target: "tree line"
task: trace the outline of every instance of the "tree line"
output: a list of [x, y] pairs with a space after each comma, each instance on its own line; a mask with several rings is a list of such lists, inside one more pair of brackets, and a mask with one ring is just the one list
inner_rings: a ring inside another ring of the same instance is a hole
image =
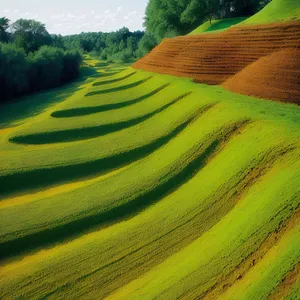
[[146, 13], [144, 25], [146, 29], [146, 32], [140, 44], [140, 51], [146, 53], [158, 44], [164, 38], [187, 34], [199, 26], [206, 21], [216, 19], [243, 17], [251, 16], [260, 10], [272, 0], [149, 0], [148, 4], [146, 8]]
[[51, 36], [47, 31], [44, 24], [34, 20], [27, 20], [21, 19], [12, 24], [5, 17], [0, 19], [0, 89], [1, 93], [0, 102], [6, 101], [18, 96], [28, 93], [55, 87], [74, 79], [79, 75], [82, 56], [78, 50], [69, 50], [64, 47], [62, 42], [62, 38], [58, 36]]
[[105, 32], [95, 32], [83, 33], [75, 35], [71, 35], [63, 37], [63, 42], [64, 46], [68, 49], [80, 48], [85, 52], [89, 52], [103, 60], [106, 60], [110, 62], [119, 60], [125, 62], [135, 59], [141, 56], [141, 53], [139, 53], [138, 45], [144, 34], [144, 32], [140, 31], [131, 32], [128, 28], [124, 27], [114, 32], [107, 33]]

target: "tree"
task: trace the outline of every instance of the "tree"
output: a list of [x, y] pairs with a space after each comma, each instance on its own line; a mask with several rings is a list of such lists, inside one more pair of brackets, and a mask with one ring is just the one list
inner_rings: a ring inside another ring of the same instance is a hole
[[181, 22], [181, 16], [191, 0], [150, 0], [146, 8], [146, 13], [145, 20], [144, 24], [147, 32], [151, 32], [154, 36], [158, 43], [166, 36], [170, 37], [186, 33], [191, 25]]
[[184, 35], [190, 32], [207, 20], [211, 22], [215, 18], [225, 18], [247, 16], [252, 15], [265, 6], [271, 0], [149, 0], [146, 10], [145, 22], [146, 32], [151, 32], [154, 36], [158, 43], [165, 37], [171, 37], [179, 35]]
[[1, 18], [0, 19], [0, 42], [8, 42], [9, 37], [7, 31], [7, 30], [9, 27], [9, 21], [10, 23], [9, 19], [8, 19], [4, 17], [3, 17]]
[[19, 94], [25, 90], [27, 90], [29, 82], [27, 73], [28, 69], [28, 64], [25, 53], [23, 49], [19, 48], [14, 44], [0, 44], [0, 79], [1, 101]]
[[233, 17], [250, 16], [254, 14], [270, 2], [270, 0], [221, 0], [221, 7], [222, 5], [224, 12], [225, 10], [225, 17]]
[[65, 49], [63, 37], [64, 36], [60, 35], [52, 34], [51, 37], [51, 46], [63, 49]]
[[206, 5], [206, 1], [204, 1], [192, 0], [186, 7], [186, 8], [181, 15], [181, 22], [185, 24], [189, 24], [190, 27], [195, 27], [205, 21], [207, 8]]
[[154, 48], [157, 44], [156, 40], [153, 34], [149, 33], [145, 33], [145, 34], [139, 43], [138, 50], [137, 49], [137, 54], [139, 57], [143, 57], [144, 56]]
[[14, 23], [12, 25], [13, 39], [17, 46], [23, 48], [27, 53], [35, 51], [39, 49], [43, 45], [51, 45], [52, 40], [50, 35], [47, 31], [44, 24], [34, 20], [19, 19]]
[[213, 18], [218, 17], [219, 17], [220, 11], [220, 0], [206, 0], [204, 1], [205, 5], [205, 14], [209, 20], [211, 25]]
[[119, 46], [119, 51], [123, 51], [125, 48], [125, 44], [124, 40], [121, 40]]
[[38, 51], [34, 53], [32, 60], [35, 70], [35, 75], [33, 79], [32, 85], [34, 89], [42, 89], [49, 88], [57, 86], [61, 82], [63, 67], [64, 54], [63, 50], [54, 47], [46, 46], [42, 46]]

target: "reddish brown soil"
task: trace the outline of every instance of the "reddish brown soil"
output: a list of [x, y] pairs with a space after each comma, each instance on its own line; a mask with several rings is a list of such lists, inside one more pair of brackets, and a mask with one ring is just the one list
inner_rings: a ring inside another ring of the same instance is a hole
[[[250, 26], [238, 26], [231, 28], [224, 32], [178, 37], [170, 39], [166, 39], [150, 53], [133, 65], [134, 68], [170, 75], [194, 78], [198, 82], [210, 84], [221, 84], [234, 75], [242, 70], [249, 65], [261, 58], [284, 49], [300, 49], [300, 21], [283, 23], [276, 23], [264, 25]], [[300, 87], [295, 85], [296, 80], [287, 83], [289, 91], [296, 91]], [[294, 68], [285, 70], [292, 73], [299, 74], [299, 64], [294, 60]], [[282, 90], [279, 99], [290, 100], [290, 95], [282, 95]], [[280, 78], [277, 78], [272, 84], [275, 89]], [[282, 71], [284, 68], [281, 64], [277, 64]], [[276, 96], [277, 92], [273, 92], [270, 97]]]
[[300, 104], [300, 49], [288, 49], [279, 51], [258, 60], [227, 80], [223, 85], [227, 89], [234, 92], [249, 95], [260, 97], [267, 99], [277, 99], [282, 101]]

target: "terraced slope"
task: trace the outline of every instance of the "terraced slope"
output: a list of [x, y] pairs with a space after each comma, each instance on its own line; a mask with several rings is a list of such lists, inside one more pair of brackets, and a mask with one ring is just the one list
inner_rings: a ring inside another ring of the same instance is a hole
[[197, 82], [211, 84], [220, 84], [263, 56], [269, 55], [281, 49], [294, 48], [300, 48], [300, 21], [293, 22], [251, 26], [237, 26], [220, 33], [185, 36], [165, 40], [149, 54], [134, 64], [134, 68], [139, 69], [178, 76], [189, 77], [194, 78]]
[[196, 298], [263, 299], [280, 295], [291, 297], [297, 293], [299, 260], [300, 146], [300, 111], [298, 106], [265, 101], [231, 93], [218, 86], [210, 87], [194, 83], [190, 80], [129, 69], [111, 76], [91, 77], [73, 94], [60, 103], [33, 117], [24, 119], [21, 125], [0, 130], [0, 246], [1, 252], [0, 299], [155, 299]]
[[288, 102], [300, 103], [300, 49], [287, 49], [281, 51], [275, 52], [270, 55], [266, 56], [251, 64], [234, 76], [228, 79], [223, 85], [223, 86], [231, 91], [243, 94], [261, 97], [268, 99], [277, 99]]

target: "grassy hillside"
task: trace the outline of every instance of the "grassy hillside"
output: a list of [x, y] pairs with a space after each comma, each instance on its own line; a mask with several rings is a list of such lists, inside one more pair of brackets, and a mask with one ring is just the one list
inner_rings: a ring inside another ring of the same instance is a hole
[[217, 20], [212, 20], [212, 22], [208, 21], [201, 25], [189, 34], [190, 35], [195, 35], [207, 32], [221, 31], [227, 29], [232, 26], [235, 25], [236, 25], [246, 20], [246, 18], [242, 17], [238, 18], [223, 19]]
[[268, 5], [263, 8], [260, 12], [246, 20], [247, 21], [241, 23], [246, 25], [267, 23], [284, 21], [299, 20], [300, 18], [300, 4], [299, 0], [272, 0]]
[[276, 22], [297, 20], [300, 19], [300, 2], [297, 0], [272, 0], [267, 6], [258, 13], [253, 16], [249, 18], [234, 18], [228, 19], [212, 20], [212, 22], [208, 21], [201, 25], [188, 35], [194, 35], [201, 34], [207, 32], [222, 31], [227, 29], [235, 25], [249, 25], [262, 24]]
[[297, 292], [299, 256], [300, 150], [300, 110], [298, 106], [267, 101], [231, 93], [221, 87], [196, 84], [190, 80], [152, 73], [129, 68], [123, 71], [119, 67], [103, 66], [97, 61], [88, 61], [97, 68], [96, 73], [83, 82], [70, 94], [62, 95], [59, 101], [30, 116], [26, 113], [17, 124], [1, 110], [0, 149], [0, 245], [1, 251], [0, 298], [51, 299], [69, 298], [74, 299], [166, 299], [203, 297], [209, 299], [263, 299], [281, 294], [291, 297]]

